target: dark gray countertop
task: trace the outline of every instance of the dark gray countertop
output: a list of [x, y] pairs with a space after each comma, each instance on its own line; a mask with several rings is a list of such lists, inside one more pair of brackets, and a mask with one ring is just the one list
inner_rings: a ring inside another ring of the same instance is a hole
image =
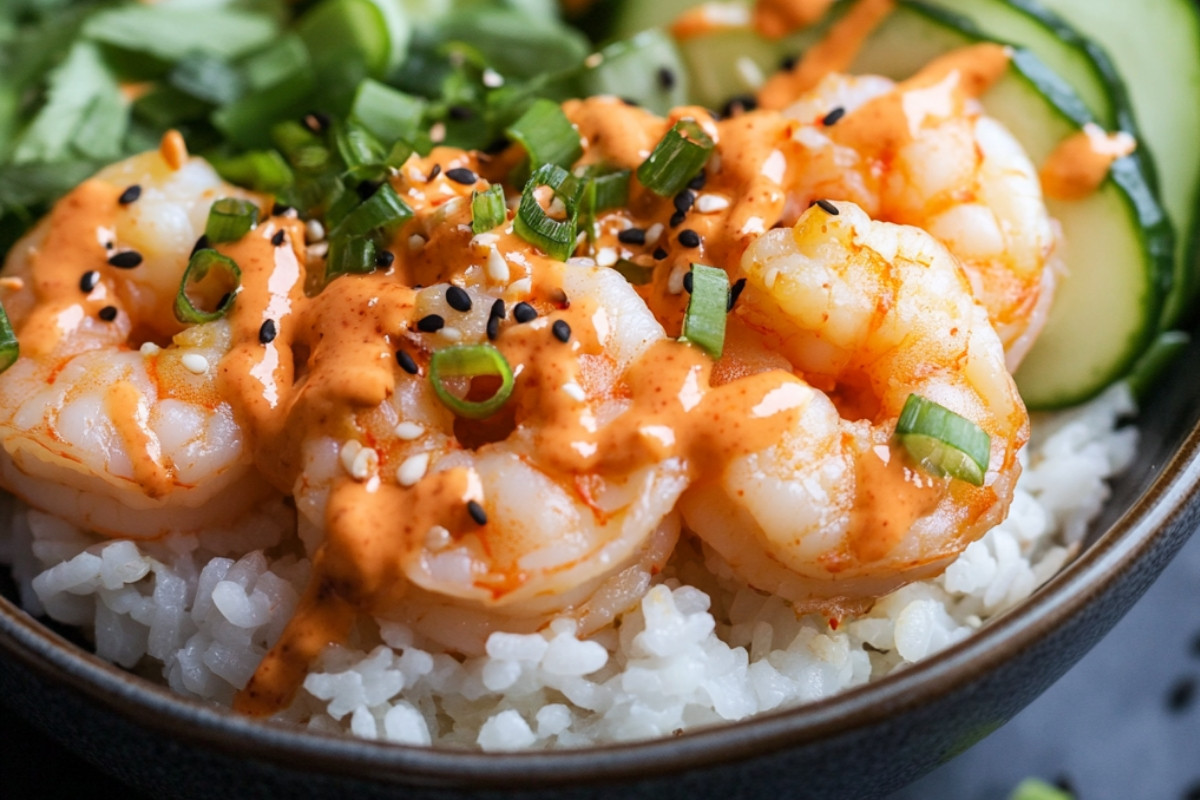
[[[1200, 800], [1200, 536], [1196, 536], [1119, 626], [1059, 682], [1009, 724], [983, 742], [889, 800], [1006, 800], [1011, 789], [1026, 776], [1069, 782], [1081, 800]], [[12, 717], [0, 705], [0, 797], [15, 800], [84, 796], [117, 796], [120, 785]], [[138, 795], [126, 793], [125, 800], [137, 800]]]

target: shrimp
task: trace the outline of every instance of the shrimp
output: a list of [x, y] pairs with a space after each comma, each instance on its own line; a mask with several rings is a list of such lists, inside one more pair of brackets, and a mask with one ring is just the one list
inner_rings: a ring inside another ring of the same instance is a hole
[[788, 192], [792, 208], [802, 208], [819, 199], [849, 200], [864, 208], [872, 218], [920, 227], [934, 235], [959, 259], [1005, 346], [1010, 371], [1015, 370], [1046, 321], [1059, 265], [1055, 228], [1044, 203], [1037, 171], [1011, 132], [983, 113], [980, 103], [965, 95], [961, 73], [954, 62], [936, 61], [918, 75], [899, 84], [878, 76], [829, 75], [782, 113], [805, 123], [794, 134], [802, 149], [802, 166]]
[[[809, 396], [799, 423], [774, 445], [731, 461], [715, 485], [698, 485], [684, 494], [680, 505], [686, 524], [756, 588], [779, 594], [805, 609], [848, 610], [909, 582], [939, 573], [964, 547], [1005, 516], [1020, 471], [1016, 453], [1028, 437], [1028, 416], [1006, 368], [1001, 344], [954, 257], [931, 236], [916, 228], [873, 221], [855, 204], [835, 203], [836, 216], [818, 205], [803, 214], [793, 229], [770, 230], [748, 249], [741, 264], [748, 281], [736, 314], [808, 380], [793, 379]], [[902, 407], [913, 392], [974, 422], [990, 435], [990, 459], [983, 485], [933, 476], [913, 465], [892, 436]]]
[[194, 531], [223, 521], [265, 497], [268, 487], [255, 474], [238, 425], [216, 386], [217, 365], [230, 345], [230, 330], [224, 319], [186, 329], [170, 312], [192, 247], [202, 232], [211, 202], [221, 196], [246, 196], [224, 182], [200, 159], [174, 159], [166, 147], [108, 167], [58, 203], [50, 216], [14, 247], [4, 272], [11, 290], [3, 299], [20, 342], [20, 359], [0, 377], [0, 482], [31, 504], [86, 529], [111, 536], [147, 538], [173, 531]]

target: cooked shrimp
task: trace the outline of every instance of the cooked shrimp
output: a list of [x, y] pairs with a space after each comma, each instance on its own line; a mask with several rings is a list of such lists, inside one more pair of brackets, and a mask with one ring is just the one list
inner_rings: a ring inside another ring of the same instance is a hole
[[[1052, 299], [1057, 260], [1055, 231], [1043, 200], [1037, 171], [1015, 138], [963, 91], [957, 72], [936, 63], [903, 84], [875, 76], [830, 75], [783, 113], [805, 123], [794, 136], [804, 149], [797, 182], [789, 187], [794, 207], [802, 208], [819, 199], [847, 200], [862, 206], [872, 218], [921, 227], [939, 239], [963, 264], [977, 297], [984, 303], [1006, 349], [1009, 369], [1015, 369], [1042, 328]], [[830, 125], [824, 122], [838, 108], [846, 116]]]
[[[956, 554], [1004, 517], [1020, 470], [1016, 453], [1028, 436], [1028, 417], [1005, 366], [1002, 347], [955, 259], [934, 238], [915, 228], [872, 221], [854, 204], [838, 202], [836, 216], [817, 206], [805, 213], [793, 229], [769, 231], [747, 251], [742, 264], [748, 283], [737, 313], [807, 377], [810, 387], [795, 379], [809, 397], [801, 420], [777, 444], [732, 461], [715, 485], [691, 488], [680, 502], [686, 523], [754, 586], [784, 596], [802, 607], [845, 608], [941, 570]], [[983, 486], [927, 474], [904, 455], [892, 436], [902, 407], [913, 392], [970, 420], [990, 435], [990, 459]]]
[[3, 297], [19, 339], [22, 357], [0, 377], [0, 476], [5, 486], [31, 503], [86, 529], [114, 536], [149, 537], [172, 531], [191, 531], [226, 520], [264, 496], [266, 485], [256, 477], [229, 405], [221, 400], [216, 384], [217, 364], [228, 349], [231, 337], [226, 320], [184, 329], [171, 312], [187, 261], [215, 198], [243, 194], [222, 182], [207, 163], [193, 158], [173, 167], [162, 153], [154, 151], [111, 166], [61, 200], [48, 219], [14, 247], [5, 271], [21, 287]]

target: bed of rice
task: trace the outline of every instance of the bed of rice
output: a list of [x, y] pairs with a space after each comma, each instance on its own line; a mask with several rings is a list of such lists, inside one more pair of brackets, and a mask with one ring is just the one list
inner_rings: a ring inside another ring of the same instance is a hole
[[[1034, 421], [1034, 439], [1024, 453], [1025, 468], [1007, 521], [973, 544], [939, 578], [906, 587], [878, 601], [868, 614], [835, 622], [816, 616], [797, 617], [785, 603], [744, 586], [711, 556], [686, 539], [655, 587], [613, 627], [580, 641], [569, 619], [556, 620], [542, 634], [491, 634], [486, 655], [464, 659], [439, 651], [401, 624], [361, 625], [352, 646], [327, 648], [286, 717], [314, 729], [407, 743], [503, 749], [580, 747], [598, 742], [653, 737], [819, 699], [907, 666], [965, 637], [990, 618], [1025, 599], [1069, 559], [1109, 493], [1105, 481], [1129, 465], [1137, 444], [1137, 428], [1121, 424], [1135, 411], [1129, 393], [1119, 385], [1085, 407]], [[153, 543], [100, 540], [45, 514], [9, 501], [0, 505], [0, 562], [11, 564], [25, 609], [83, 629], [103, 658], [168, 684], [174, 691], [227, 704], [287, 623], [310, 568], [305, 558], [266, 556], [285, 534], [289, 510], [270, 506], [226, 533], [172, 537]]]

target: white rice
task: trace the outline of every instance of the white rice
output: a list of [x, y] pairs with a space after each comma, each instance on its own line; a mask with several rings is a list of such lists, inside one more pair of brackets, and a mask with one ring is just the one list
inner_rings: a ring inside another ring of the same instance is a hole
[[[688, 540], [643, 600], [610, 628], [581, 641], [571, 620], [559, 618], [540, 634], [491, 634], [486, 655], [464, 659], [440, 652], [403, 625], [382, 621], [359, 632], [352, 646], [330, 646], [320, 658], [285, 717], [310, 728], [411, 744], [477, 747], [486, 750], [582, 747], [598, 742], [643, 739], [821, 699], [918, 661], [968, 636], [988, 619], [1020, 603], [1067, 562], [1109, 493], [1105, 482], [1133, 461], [1138, 431], [1119, 425], [1135, 411], [1127, 389], [1118, 385], [1085, 407], [1034, 421], [1034, 432], [1008, 520], [969, 547], [939, 578], [907, 586], [877, 602], [869, 613], [837, 624], [816, 615], [797, 617], [785, 602], [747, 588], [718, 560]], [[10, 502], [0, 512], [0, 559], [11, 564], [26, 609], [84, 629], [102, 657], [166, 683], [178, 693], [229, 703], [290, 617], [310, 571], [306, 559], [265, 556], [284, 539], [285, 508], [266, 508], [231, 531], [203, 536], [175, 536], [151, 544], [97, 539], [46, 514]]]

